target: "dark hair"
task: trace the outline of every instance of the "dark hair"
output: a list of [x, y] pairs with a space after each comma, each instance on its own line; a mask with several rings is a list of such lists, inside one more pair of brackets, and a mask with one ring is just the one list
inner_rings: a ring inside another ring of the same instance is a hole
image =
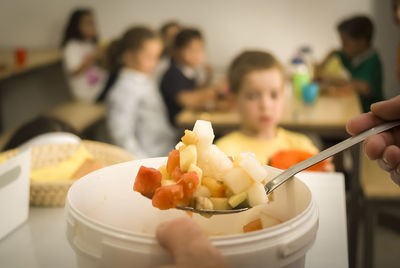
[[16, 130], [16, 131], [12, 136], [7, 143], [3, 148], [3, 150], [7, 150], [18, 147], [25, 142], [39, 135], [50, 132], [67, 132], [71, 133], [76, 134], [76, 131], [67, 123], [59, 119], [51, 117], [44, 116], [40, 116], [24, 124]]
[[122, 56], [125, 51], [129, 50], [134, 52], [140, 50], [143, 46], [146, 41], [152, 39], [157, 38], [157, 34], [149, 28], [142, 26], [137, 26], [132, 28], [131, 28], [125, 32], [121, 38], [113, 41], [109, 46], [107, 50], [106, 61], [105, 65], [107, 69], [111, 72], [115, 71], [121, 68], [123, 64], [122, 60]]
[[174, 44], [173, 46], [174, 50], [179, 50], [183, 48], [189, 44], [192, 40], [196, 39], [203, 40], [203, 38], [201, 33], [199, 30], [192, 28], [187, 28], [180, 31], [175, 38]]
[[175, 21], [169, 21], [164, 24], [163, 25], [160, 29], [160, 34], [163, 39], [166, 36], [168, 29], [172, 27], [176, 27], [180, 28], [181, 27], [179, 23]]
[[[89, 9], [75, 9], [70, 16], [68, 23], [65, 28], [64, 35], [64, 36], [61, 43], [61, 47], [64, 47], [68, 41], [72, 39], [83, 40], [84, 37], [80, 31], [79, 26], [81, 20], [83, 16], [92, 14], [92, 11]], [[92, 41], [96, 44], [98, 40], [97, 35]]]
[[356, 16], [350, 18], [343, 21], [338, 24], [337, 29], [340, 33], [343, 33], [354, 39], [364, 39], [370, 44], [372, 40], [373, 37], [374, 27], [373, 23], [369, 17], [365, 16]]
[[148, 28], [143, 26], [138, 26], [128, 29], [121, 38], [113, 41], [107, 48], [105, 63], [105, 67], [109, 72], [110, 74], [101, 94], [98, 97], [97, 101], [104, 101], [109, 91], [114, 84], [117, 80], [119, 75], [119, 71], [123, 66], [122, 56], [125, 51], [129, 50], [133, 51], [137, 51], [141, 49], [146, 41], [152, 39], [159, 37], [155, 32]]
[[261, 51], [244, 51], [235, 58], [230, 65], [228, 72], [228, 78], [230, 89], [233, 93], [238, 93], [240, 89], [245, 76], [251, 72], [260, 70], [276, 68], [280, 71], [282, 75], [282, 79], [284, 79], [284, 69], [280, 62], [271, 54], [267, 52]]

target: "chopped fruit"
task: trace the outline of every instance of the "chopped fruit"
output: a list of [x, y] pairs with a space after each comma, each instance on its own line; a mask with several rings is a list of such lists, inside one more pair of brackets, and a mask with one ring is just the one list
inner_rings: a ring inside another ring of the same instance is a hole
[[197, 120], [194, 126], [193, 131], [196, 135], [198, 137], [198, 141], [197, 145], [201, 148], [205, 148], [211, 146], [213, 142], [215, 136], [212, 127], [211, 122], [202, 120]]
[[262, 204], [266, 204], [268, 201], [264, 186], [260, 183], [253, 183], [247, 191], [249, 205], [252, 207]]
[[209, 198], [205, 197], [196, 197], [196, 201], [195, 205], [196, 209], [214, 210], [214, 206], [212, 202]]
[[159, 168], [158, 169], [162, 175], [162, 180], [168, 180], [170, 179], [170, 175], [167, 171], [166, 165], [164, 165]]
[[199, 180], [198, 179], [196, 172], [188, 172], [190, 173], [185, 173], [177, 183], [178, 185], [182, 185], [183, 186], [184, 196], [184, 202], [187, 206], [189, 204], [198, 185]]
[[201, 184], [202, 177], [202, 173], [203, 173], [201, 169], [196, 165], [195, 164], [191, 164], [188, 170], [188, 172], [194, 171], [195, 173], [196, 171], [199, 180], [199, 184]]
[[267, 203], [268, 201], [263, 184], [265, 184], [267, 176], [267, 170], [257, 161], [254, 153], [248, 152], [241, 153], [233, 158], [228, 156], [213, 143], [214, 133], [210, 122], [198, 120], [194, 126], [193, 131], [187, 130], [181, 140], [169, 154], [167, 164], [156, 169], [141, 167], [134, 183], [134, 190], [139, 192], [148, 197], [153, 199], [153, 206], [162, 209], [174, 208], [178, 205], [204, 209], [227, 210], [237, 207], [251, 207]]
[[179, 181], [183, 175], [184, 174], [181, 170], [179, 166], [177, 166], [174, 171], [173, 171], [171, 175], [171, 179], [174, 181]]
[[219, 180], [221, 180], [224, 173], [232, 168], [233, 164], [230, 159], [226, 156], [224, 152], [219, 149], [216, 145], [212, 145], [207, 148], [208, 149], [204, 149], [200, 152], [199, 150], [198, 166], [203, 170], [203, 176], [208, 176], [213, 177]]
[[247, 193], [245, 192], [241, 192], [243, 193], [240, 193], [230, 197], [228, 200], [229, 205], [233, 208], [237, 207], [239, 205], [247, 199]]
[[211, 194], [210, 190], [206, 187], [202, 185], [198, 185], [198, 186], [194, 194], [195, 197], [210, 197], [211, 195]]
[[244, 233], [249, 232], [260, 230], [264, 229], [262, 224], [261, 219], [257, 219], [255, 220], [250, 222], [244, 226], [243, 227], [243, 231]]
[[151, 198], [158, 187], [159, 188], [161, 185], [161, 180], [162, 176], [160, 172], [157, 170], [153, 168], [149, 168], [142, 166], [141, 166], [136, 177], [134, 185], [133, 190], [138, 192], [147, 197]]
[[184, 144], [189, 145], [195, 145], [197, 144], [199, 139], [198, 139], [197, 135], [193, 131], [187, 130], [185, 130], [185, 134], [181, 139]]
[[177, 183], [175, 181], [171, 180], [163, 180], [165, 179], [161, 180], [161, 186], [166, 186], [171, 185]]
[[266, 178], [267, 176], [267, 172], [263, 167], [257, 160], [254, 155], [248, 155], [250, 154], [246, 155], [245, 155], [239, 163], [239, 166], [256, 182], [260, 182]]
[[253, 182], [247, 174], [247, 173], [243, 171], [243, 169], [236, 167], [234, 167], [226, 172], [224, 175], [222, 180], [233, 193], [236, 194], [246, 191], [251, 185]]
[[212, 197], [225, 197], [226, 186], [220, 182], [210, 177], [203, 177], [202, 184], [209, 189], [210, 192]]
[[155, 192], [152, 201], [153, 206], [158, 208], [162, 210], [173, 208], [180, 204], [184, 196], [183, 185], [174, 184], [172, 185], [159, 187]]
[[214, 209], [217, 210], [230, 210], [233, 208], [229, 205], [228, 200], [228, 199], [224, 197], [211, 197], [209, 198], [213, 204]]
[[197, 150], [195, 145], [190, 145], [181, 151], [180, 152], [180, 168], [183, 172], [187, 172], [191, 164], [192, 164], [196, 165], [197, 161]]
[[170, 175], [174, 171], [176, 167], [179, 167], [180, 163], [180, 154], [179, 150], [172, 150], [169, 154], [166, 169], [167, 167], [167, 171]]

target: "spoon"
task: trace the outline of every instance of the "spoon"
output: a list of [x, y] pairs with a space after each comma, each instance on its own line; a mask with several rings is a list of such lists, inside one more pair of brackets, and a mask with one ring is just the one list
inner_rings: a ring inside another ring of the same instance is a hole
[[[380, 124], [357, 135], [349, 138], [333, 146], [328, 148], [321, 152], [291, 167], [287, 169], [271, 180], [265, 185], [265, 190], [267, 195], [274, 191], [278, 187], [298, 173], [306, 169], [311, 166], [320, 162], [352, 146], [364, 140], [368, 137], [385, 131], [400, 125], [400, 121], [392, 121], [386, 123]], [[188, 206], [177, 206], [176, 209], [188, 211], [201, 214], [205, 216], [228, 214], [237, 213], [245, 211], [251, 208], [247, 207], [229, 210], [218, 210], [198, 209]]]

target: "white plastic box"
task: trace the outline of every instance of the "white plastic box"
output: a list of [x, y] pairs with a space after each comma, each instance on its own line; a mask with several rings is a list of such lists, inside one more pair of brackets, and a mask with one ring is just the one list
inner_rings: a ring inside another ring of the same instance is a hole
[[30, 162], [31, 154], [30, 149], [28, 149], [0, 164], [0, 213], [1, 217], [0, 224], [0, 240], [20, 225], [27, 220], [29, 212], [29, 204], [30, 172]]

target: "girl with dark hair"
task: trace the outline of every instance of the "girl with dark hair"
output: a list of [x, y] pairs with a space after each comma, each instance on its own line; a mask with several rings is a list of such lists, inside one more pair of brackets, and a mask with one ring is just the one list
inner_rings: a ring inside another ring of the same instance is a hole
[[65, 29], [65, 33], [61, 43], [61, 46], [63, 50], [63, 64], [72, 94], [75, 99], [87, 102], [93, 102], [96, 100], [102, 89], [106, 78], [106, 73], [97, 64], [100, 53], [97, 47], [98, 40], [98, 36], [93, 14], [90, 9], [76, 9], [71, 15]]
[[207, 79], [200, 80], [198, 75], [200, 70], [204, 70], [204, 66], [205, 54], [202, 34], [199, 30], [187, 28], [182, 30], [175, 38], [173, 49], [173, 56], [169, 68], [162, 77], [161, 82], [160, 89], [168, 109], [170, 122], [174, 124], [175, 116], [184, 108], [209, 108], [215, 105], [217, 90], [209, 86], [210, 78], [209, 74]]
[[173, 147], [176, 140], [175, 134], [166, 117], [166, 111], [157, 87], [155, 82], [151, 76], [157, 65], [162, 49], [162, 44], [156, 33], [145, 27], [133, 27], [124, 34], [121, 39], [114, 41], [109, 47], [106, 61], [110, 72], [118, 73], [115, 83], [111, 88], [109, 93], [106, 98], [107, 110], [107, 126], [111, 137], [114, 143], [130, 152], [139, 158], [159, 156], [166, 156]]

